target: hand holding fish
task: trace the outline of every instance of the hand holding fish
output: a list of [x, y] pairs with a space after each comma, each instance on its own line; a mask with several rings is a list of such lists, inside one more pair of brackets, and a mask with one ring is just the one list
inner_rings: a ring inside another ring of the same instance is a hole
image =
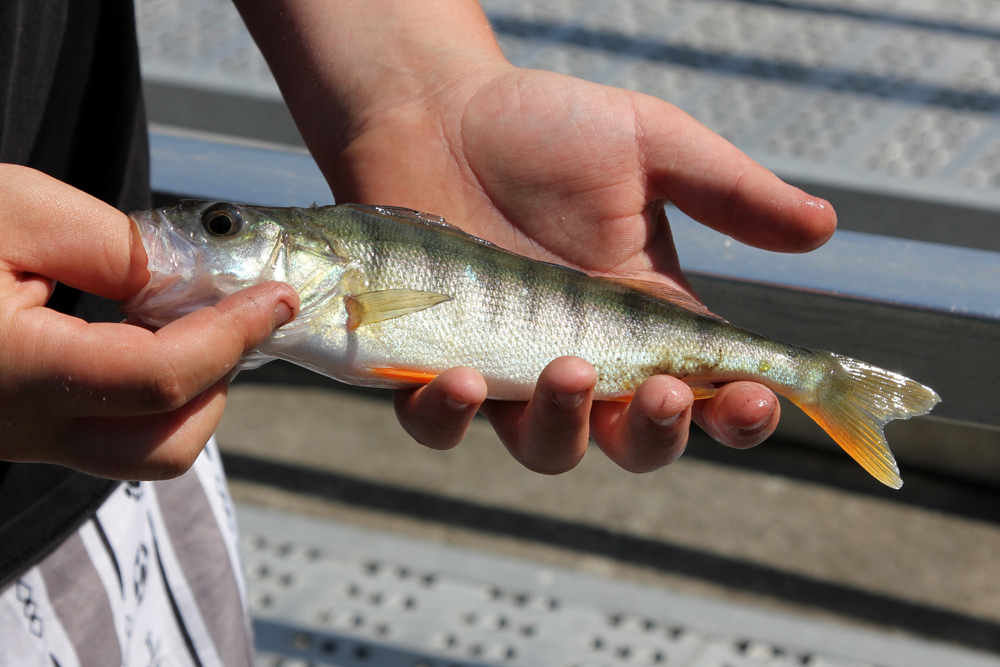
[[[338, 201], [402, 206], [438, 214], [467, 231], [520, 254], [573, 267], [593, 275], [619, 276], [689, 288], [679, 268], [668, 225], [657, 204], [667, 198], [694, 218], [745, 243], [777, 251], [803, 252], [821, 245], [835, 230], [835, 214], [828, 204], [787, 185], [672, 105], [645, 95], [613, 89], [548, 72], [520, 70], [506, 62], [477, 3], [457, 0], [432, 4], [390, 1], [367, 4], [238, 0], [238, 5], [277, 77], [309, 147], [326, 174]], [[691, 416], [719, 441], [738, 448], [757, 444], [772, 432], [778, 420], [778, 404], [772, 391], [751, 381], [728, 384], [709, 400], [695, 402], [690, 388], [674, 377], [654, 376], [638, 389], [631, 404], [592, 402], [596, 371], [581, 359], [561, 359], [542, 372], [530, 403], [486, 403], [482, 408], [515, 457], [536, 471], [557, 472], [571, 468], [583, 454], [589, 434], [621, 465], [633, 471], [651, 470], [672, 461], [683, 449]], [[440, 448], [456, 444], [486, 394], [484, 378], [467, 368], [442, 374], [426, 387], [397, 395], [399, 420], [419, 442]]]
[[274, 282], [255, 286], [156, 331], [126, 324], [88, 323], [44, 307], [57, 281], [113, 299], [128, 298], [149, 281], [146, 254], [128, 217], [97, 199], [33, 170], [0, 163], [0, 344], [0, 460], [56, 463], [97, 475], [121, 479], [154, 479], [174, 476], [188, 469], [220, 422], [231, 370], [242, 355], [270, 335], [275, 327], [290, 319], [300, 304], [296, 293], [286, 285]]

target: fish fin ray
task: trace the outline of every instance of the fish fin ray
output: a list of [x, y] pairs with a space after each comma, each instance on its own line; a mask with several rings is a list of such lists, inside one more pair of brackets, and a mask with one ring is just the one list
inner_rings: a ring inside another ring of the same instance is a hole
[[532, 260], [532, 261], [542, 265], [566, 271], [582, 276], [590, 276], [585, 272], [577, 269], [553, 262], [541, 260]]
[[381, 379], [391, 380], [409, 384], [427, 384], [437, 377], [437, 373], [407, 369], [388, 367], [369, 367], [368, 369], [371, 374]]
[[704, 400], [712, 398], [717, 392], [717, 388], [711, 384], [688, 384], [691, 390], [695, 400]]
[[452, 299], [450, 296], [437, 293], [404, 289], [391, 289], [380, 291], [366, 292], [345, 296], [345, 305], [348, 315], [347, 327], [350, 332], [359, 327], [403, 316], [421, 311]]
[[403, 207], [387, 206], [376, 205], [371, 207], [383, 214], [406, 219], [417, 223], [450, 228], [458, 231], [462, 231], [457, 227], [447, 222], [443, 217]]
[[791, 396], [789, 398], [819, 424], [846, 452], [879, 481], [893, 488], [901, 488], [902, 482], [897, 465], [884, 436], [883, 428], [889, 421], [927, 414], [941, 399], [932, 389], [901, 375], [852, 359], [827, 352], [832, 359], [832, 372], [827, 376], [823, 394], [827, 398], [811, 401]]
[[727, 321], [713, 313], [702, 303], [686, 292], [676, 287], [667, 284], [627, 278], [603, 276], [598, 279], [616, 283], [672, 304], [680, 308], [708, 317], [725, 322]]
[[443, 217], [402, 207], [355, 204], [347, 204], [345, 205], [367, 214], [388, 217], [410, 224], [430, 227], [440, 231], [446, 231], [461, 236], [490, 247], [499, 248], [496, 244], [471, 234], [448, 222]]

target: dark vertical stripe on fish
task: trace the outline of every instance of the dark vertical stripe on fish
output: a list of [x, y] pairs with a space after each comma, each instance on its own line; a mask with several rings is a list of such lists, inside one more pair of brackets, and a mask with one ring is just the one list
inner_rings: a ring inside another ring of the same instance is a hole
[[586, 298], [579, 281], [576, 277], [568, 275], [563, 277], [563, 291], [573, 328], [573, 344], [579, 346], [586, 332], [588, 321], [586, 309]]
[[694, 339], [700, 343], [698, 346], [700, 354], [703, 358], [702, 362], [709, 371], [719, 368], [724, 358], [724, 351], [722, 347], [726, 339], [718, 336], [718, 328], [712, 319], [700, 317], [693, 317], [693, 327]]
[[415, 235], [417, 244], [415, 247], [420, 249], [421, 256], [415, 258], [415, 269], [418, 275], [422, 271], [427, 271], [432, 281], [432, 291], [441, 289], [450, 284], [456, 270], [455, 259], [461, 256], [456, 252], [449, 252], [448, 242], [442, 244], [448, 237], [438, 232], [420, 228], [414, 228], [408, 232]]
[[641, 340], [646, 333], [647, 326], [645, 321], [649, 314], [649, 297], [637, 291], [629, 290], [619, 296], [622, 315], [630, 338], [634, 340]]
[[516, 274], [518, 280], [519, 292], [527, 295], [524, 300], [527, 311], [525, 315], [527, 321], [529, 325], [536, 326], [539, 313], [542, 303], [542, 291], [537, 274], [524, 271]]
[[483, 268], [479, 274], [486, 298], [488, 322], [491, 326], [498, 330], [502, 328], [509, 308], [517, 308], [517, 303], [510, 303], [509, 299], [513, 296], [506, 287], [500, 268], [497, 264], [484, 262], [480, 255], [476, 260]]
[[368, 283], [368, 287], [372, 289], [384, 289], [379, 286], [386, 274], [385, 272], [389, 239], [386, 233], [388, 226], [383, 221], [366, 216], [362, 230], [367, 239], [369, 246], [369, 269], [364, 277]]

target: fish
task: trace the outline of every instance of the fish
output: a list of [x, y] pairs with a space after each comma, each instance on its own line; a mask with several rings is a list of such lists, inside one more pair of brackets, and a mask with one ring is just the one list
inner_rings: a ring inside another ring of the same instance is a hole
[[388, 388], [419, 387], [451, 367], [470, 366], [485, 377], [490, 399], [528, 401], [541, 370], [556, 357], [575, 355], [588, 361], [598, 371], [594, 399], [628, 401], [643, 381], [657, 374], [673, 375], [691, 386], [696, 398], [710, 398], [717, 384], [744, 379], [763, 384], [801, 408], [871, 475], [892, 488], [903, 484], [882, 430], [888, 421], [926, 414], [941, 400], [933, 390], [902, 375], [845, 356], [782, 343], [731, 324], [679, 289], [657, 283], [589, 275], [571, 268], [527, 258], [469, 234], [440, 217], [396, 207], [349, 204], [302, 208], [265, 208], [222, 202], [184, 200], [170, 206], [131, 214], [147, 252], [150, 283], [120, 307], [123, 313], [156, 328], [252, 285], [269, 280], [285, 281], [298, 291], [302, 303], [298, 315], [243, 359], [243, 368], [280, 358], [349, 384]]

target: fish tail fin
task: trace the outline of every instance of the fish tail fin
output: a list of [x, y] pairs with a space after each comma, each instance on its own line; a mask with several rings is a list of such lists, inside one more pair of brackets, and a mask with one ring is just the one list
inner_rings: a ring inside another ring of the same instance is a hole
[[853, 458], [880, 482], [898, 490], [902, 485], [898, 467], [884, 437], [883, 428], [889, 421], [927, 414], [941, 399], [933, 390], [904, 376], [856, 360], [831, 353], [816, 353], [830, 355], [826, 376], [813, 396], [789, 397], [813, 419]]

